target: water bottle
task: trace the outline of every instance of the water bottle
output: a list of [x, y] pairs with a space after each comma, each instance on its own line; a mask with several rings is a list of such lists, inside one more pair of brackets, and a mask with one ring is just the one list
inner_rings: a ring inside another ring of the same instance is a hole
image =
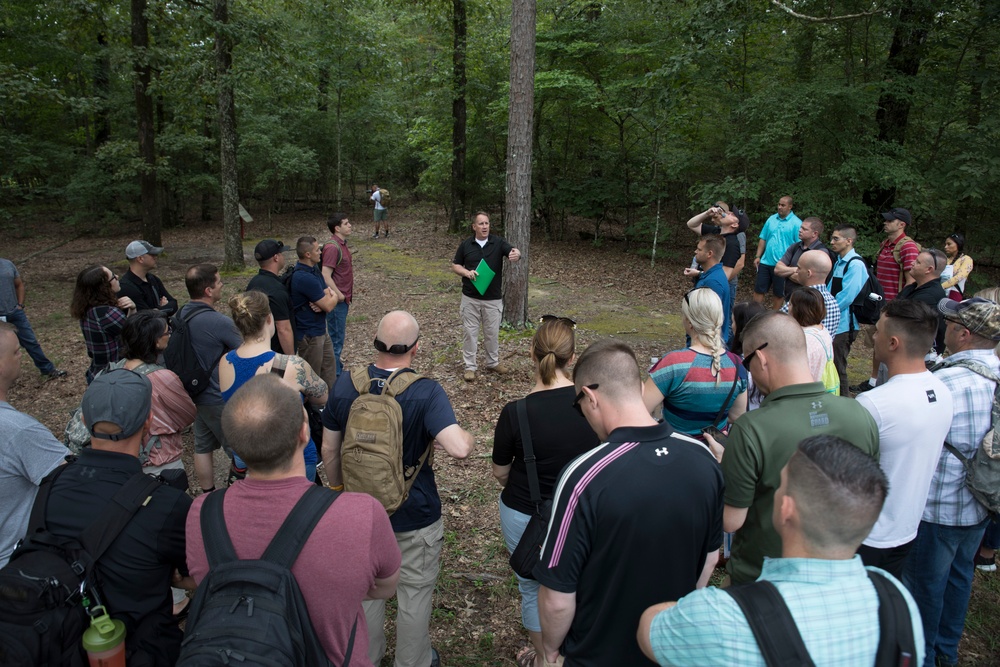
[[126, 667], [125, 654], [125, 636], [126, 632], [124, 623], [110, 617], [103, 606], [93, 607], [90, 627], [84, 632], [82, 642], [87, 654], [90, 667]]

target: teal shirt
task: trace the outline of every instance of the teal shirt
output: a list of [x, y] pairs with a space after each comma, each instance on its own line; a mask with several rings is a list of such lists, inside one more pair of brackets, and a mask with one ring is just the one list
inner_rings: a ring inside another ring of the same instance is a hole
[[781, 539], [772, 525], [772, 511], [775, 492], [780, 485], [780, 472], [803, 439], [815, 435], [834, 435], [842, 438], [877, 459], [879, 438], [877, 425], [867, 410], [855, 400], [826, 393], [822, 382], [789, 385], [772, 392], [764, 398], [760, 408], [746, 413], [736, 420], [730, 432], [722, 467], [725, 483], [725, 504], [737, 508], [747, 508], [746, 521], [733, 537], [732, 555], [727, 567], [734, 584], [749, 583], [760, 575], [765, 557], [775, 558], [781, 554]]
[[777, 213], [769, 217], [761, 231], [760, 238], [766, 242], [765, 251], [761, 259], [762, 264], [773, 266], [780, 260], [790, 245], [799, 241], [798, 234], [802, 222], [793, 211], [785, 218], [780, 218]]
[[[826, 560], [807, 558], [778, 558], [766, 560], [760, 577], [774, 584], [787, 604], [809, 654], [818, 667], [851, 667], [874, 664], [879, 640], [878, 598], [859, 555], [849, 560]], [[699, 667], [711, 665], [739, 665], [743, 667], [763, 667], [765, 663], [744, 615], [736, 602], [730, 595], [715, 587], [709, 587], [687, 594], [675, 606], [660, 613], [653, 619], [650, 630], [650, 642], [659, 665]], [[917, 655], [912, 664], [918, 667], [924, 663], [925, 643], [921, 617], [912, 596], [895, 578], [876, 568], [867, 568], [881, 573], [902, 592], [909, 610]]]

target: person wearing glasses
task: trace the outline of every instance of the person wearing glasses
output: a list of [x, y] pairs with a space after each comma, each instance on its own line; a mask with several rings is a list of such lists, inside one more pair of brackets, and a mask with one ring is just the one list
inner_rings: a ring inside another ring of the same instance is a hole
[[[536, 475], [541, 502], [551, 500], [560, 471], [568, 462], [599, 444], [598, 438], [582, 415], [572, 408], [576, 392], [567, 367], [575, 360], [575, 322], [567, 318], [545, 315], [531, 340], [530, 353], [534, 368], [534, 385], [523, 402], [528, 424], [520, 424], [517, 401], [511, 401], [503, 408], [496, 424], [492, 457], [493, 474], [503, 488], [499, 501], [501, 527], [508, 551], [514, 552], [531, 517], [536, 511], [531, 495], [525, 451], [522, 440], [522, 429], [526, 429], [531, 437], [532, 452], [536, 459]], [[532, 643], [517, 654], [518, 665], [531, 665], [536, 655], [542, 654], [541, 635], [537, 598], [538, 582], [518, 576], [522, 622], [529, 634]]]
[[644, 388], [643, 401], [653, 416], [662, 407], [662, 416], [676, 431], [698, 438], [705, 427], [722, 429], [746, 411], [747, 374], [737, 355], [726, 351], [721, 335], [723, 316], [721, 300], [711, 289], [697, 288], [687, 293], [681, 304], [682, 324], [691, 342], [688, 347], [667, 353], [650, 370]]
[[[738, 277], [744, 267], [746, 251], [746, 231], [749, 226], [749, 219], [744, 211], [735, 207], [732, 211], [725, 201], [719, 201], [707, 210], [694, 216], [687, 221], [687, 227], [697, 234], [702, 235], [719, 234], [726, 240], [726, 248], [721, 261], [730, 286], [731, 303], [735, 304], [738, 284]], [[698, 268], [695, 264], [692, 268]]]
[[[389, 519], [403, 558], [397, 591], [395, 666], [400, 667], [423, 667], [440, 664], [440, 658], [431, 644], [429, 630], [432, 608], [432, 595], [436, 585], [444, 536], [441, 506], [431, 458], [427, 458], [425, 465], [420, 466], [408, 496]], [[431, 442], [438, 451], [456, 459], [465, 459], [473, 451], [474, 437], [458, 425], [451, 403], [442, 386], [431, 378], [421, 376], [396, 397], [402, 412], [403, 450], [402, 461], [403, 467], [416, 467]], [[373, 344], [376, 349], [375, 362], [367, 367], [371, 393], [381, 393], [386, 379], [399, 369], [411, 369], [420, 348], [418, 323], [409, 312], [393, 310], [380, 320]], [[350, 371], [341, 374], [330, 394], [326, 408], [323, 412], [323, 460], [329, 483], [336, 490], [342, 489], [341, 448], [352, 402], [359, 396]], [[385, 624], [385, 600], [364, 601], [369, 641], [367, 649], [372, 664], [379, 665], [386, 650]]]
[[771, 522], [775, 491], [780, 484], [780, 473], [803, 438], [815, 435], [837, 435], [872, 456], [878, 458], [878, 429], [871, 415], [854, 400], [827, 393], [822, 383], [814, 380], [808, 365], [806, 341], [802, 328], [791, 316], [778, 312], [769, 312], [752, 319], [743, 335], [744, 365], [765, 397], [758, 409], [747, 412], [732, 425], [724, 448], [706, 433], [705, 438], [720, 461], [725, 480], [724, 530], [735, 533], [727, 570], [732, 584], [751, 583], [759, 577], [765, 557], [781, 556], [781, 539]]
[[707, 584], [723, 541], [722, 524], [723, 478], [719, 467], [705, 444], [672, 430], [671, 425], [654, 420], [643, 402], [641, 377], [634, 351], [623, 342], [607, 339], [594, 343], [582, 353], [574, 369], [575, 404], [604, 443], [573, 460], [562, 472], [553, 497], [552, 514], [540, 560], [532, 572], [540, 585], [538, 598], [544, 651], [534, 664], [597, 665], [647, 665], [636, 640], [636, 624], [644, 609], [665, 599], [675, 599]]
[[132, 299], [126, 296], [116, 296], [120, 290], [118, 276], [105, 266], [95, 265], [84, 269], [78, 274], [70, 308], [71, 316], [79, 321], [91, 363], [86, 372], [86, 381], [89, 386], [96, 374], [121, 358], [121, 344], [120, 335], [128, 316], [135, 313], [136, 308]]
[[947, 265], [941, 275], [941, 283], [949, 299], [961, 301], [964, 297], [966, 282], [974, 267], [973, 259], [964, 253], [965, 236], [959, 233], [953, 233], [946, 238], [943, 248], [948, 260]]

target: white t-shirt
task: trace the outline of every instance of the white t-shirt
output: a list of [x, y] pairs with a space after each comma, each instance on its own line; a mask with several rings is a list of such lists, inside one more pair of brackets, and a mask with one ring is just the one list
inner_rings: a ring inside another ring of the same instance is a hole
[[868, 547], [886, 549], [906, 544], [916, 537], [932, 478], [946, 437], [950, 429], [953, 413], [952, 397], [946, 386], [929, 371], [916, 374], [896, 375], [883, 384], [857, 396], [857, 401], [871, 414], [879, 428], [880, 465], [889, 482], [889, 493], [878, 520], [864, 543]]

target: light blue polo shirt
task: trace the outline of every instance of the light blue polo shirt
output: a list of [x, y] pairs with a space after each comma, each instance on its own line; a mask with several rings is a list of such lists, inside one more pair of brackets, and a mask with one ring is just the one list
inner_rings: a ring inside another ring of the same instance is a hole
[[790, 245], [799, 241], [798, 234], [802, 222], [793, 211], [785, 218], [780, 218], [777, 213], [769, 217], [761, 231], [760, 238], [766, 242], [765, 251], [761, 259], [762, 264], [773, 266], [780, 260]]

